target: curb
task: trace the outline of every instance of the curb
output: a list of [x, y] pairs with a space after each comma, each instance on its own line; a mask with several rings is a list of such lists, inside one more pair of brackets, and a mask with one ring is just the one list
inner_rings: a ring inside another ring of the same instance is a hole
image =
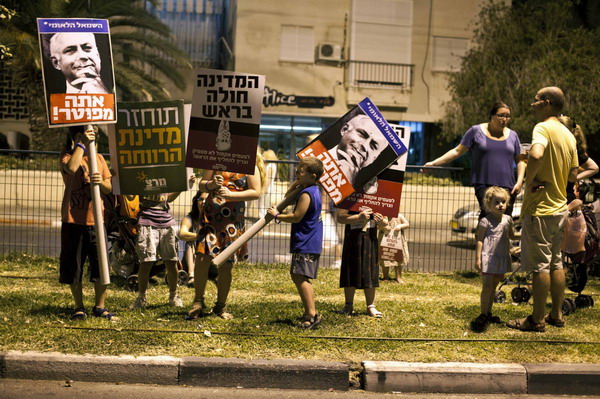
[[524, 364], [528, 374], [528, 393], [533, 394], [551, 394], [574, 395], [600, 395], [600, 365], [596, 364]]
[[514, 364], [447, 363], [420, 363], [373, 361], [364, 361], [363, 365], [364, 373], [364, 389], [368, 391], [385, 392], [451, 393], [480, 394], [484, 393], [495, 394], [526, 394], [528, 390], [526, 369], [522, 365]]
[[419, 363], [375, 361], [363, 361], [363, 375], [364, 389], [368, 391], [385, 392], [447, 393], [482, 394], [541, 394], [564, 395], [600, 395], [600, 364], [491, 364], [469, 363]]
[[127, 356], [67, 355], [58, 353], [48, 353], [9, 351], [0, 353], [0, 378], [35, 380], [68, 380], [92, 382], [135, 383], [169, 385], [188, 385], [208, 387], [229, 387], [328, 390], [349, 390], [349, 368], [346, 363], [302, 360], [254, 360], [223, 358], [199, 358], [195, 357], [179, 358], [164, 356], [143, 356], [139, 357]]
[[[0, 378], [32, 380], [72, 380], [76, 381], [219, 387], [326, 390], [347, 391], [350, 385], [350, 371], [347, 363], [310, 360], [253, 360], [233, 358], [204, 358], [192, 357], [178, 358], [167, 356], [117, 356], [71, 355], [51, 353], [7, 351], [0, 353]], [[362, 366], [363, 390], [376, 392], [431, 393], [592, 395], [600, 395], [600, 364], [492, 364], [470, 363], [420, 363], [381, 361], [363, 361]]]

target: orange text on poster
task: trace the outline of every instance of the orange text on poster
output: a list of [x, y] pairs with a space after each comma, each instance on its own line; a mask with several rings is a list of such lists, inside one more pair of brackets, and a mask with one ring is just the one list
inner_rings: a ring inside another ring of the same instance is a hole
[[80, 93], [72, 94], [50, 94], [50, 118], [51, 124], [81, 123], [90, 122], [100, 122], [115, 121], [115, 98], [114, 94], [84, 94]]

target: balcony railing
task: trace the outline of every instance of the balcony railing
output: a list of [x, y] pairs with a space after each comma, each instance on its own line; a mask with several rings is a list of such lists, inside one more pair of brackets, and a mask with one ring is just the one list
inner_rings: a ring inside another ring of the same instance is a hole
[[402, 90], [410, 90], [413, 85], [413, 76], [414, 64], [401, 64], [361, 61], [357, 61], [349, 60], [347, 63], [347, 82], [348, 86], [363, 87], [390, 88]]

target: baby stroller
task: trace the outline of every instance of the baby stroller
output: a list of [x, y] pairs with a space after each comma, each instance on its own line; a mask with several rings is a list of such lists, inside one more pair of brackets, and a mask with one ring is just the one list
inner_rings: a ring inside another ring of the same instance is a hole
[[[138, 277], [137, 275], [140, 264], [135, 248], [137, 217], [139, 210], [139, 200], [136, 195], [130, 202], [124, 195], [117, 195], [104, 203], [109, 203], [106, 210], [107, 214], [107, 236], [110, 244], [109, 255], [109, 261], [111, 270], [117, 275], [125, 279], [125, 285], [128, 290], [133, 291], [138, 291]], [[152, 267], [150, 273], [150, 278], [160, 274], [164, 274], [166, 282], [165, 264], [161, 260], [157, 260]], [[179, 261], [178, 268], [178, 285], [182, 285], [186, 284], [188, 275], [183, 269]]]
[[[578, 308], [594, 307], [594, 300], [592, 296], [582, 294], [588, 279], [588, 272], [599, 252], [600, 237], [597, 226], [597, 220], [600, 216], [600, 200], [596, 199], [593, 204], [584, 204], [579, 200], [575, 200], [570, 204], [565, 224], [565, 233], [561, 247], [563, 264], [565, 271], [566, 286], [569, 290], [578, 294], [575, 299], [565, 297], [562, 307], [563, 314], [568, 315], [572, 313]], [[511, 252], [512, 260], [519, 265], [499, 286], [494, 299], [498, 303], [506, 302], [506, 295], [501, 289], [504, 285], [514, 284], [518, 285], [511, 292], [511, 297], [514, 303], [528, 302], [532, 294], [530, 289], [531, 272], [524, 275], [517, 275], [520, 271], [520, 247], [515, 247]], [[589, 190], [580, 181], [579, 194], [584, 198]]]

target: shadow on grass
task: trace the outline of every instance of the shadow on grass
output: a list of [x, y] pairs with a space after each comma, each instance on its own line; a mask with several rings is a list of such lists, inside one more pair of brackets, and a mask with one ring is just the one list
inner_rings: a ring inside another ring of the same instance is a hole
[[72, 306], [66, 307], [57, 306], [53, 305], [44, 305], [37, 308], [32, 308], [29, 313], [33, 316], [51, 316], [70, 319], [74, 309]]
[[456, 320], [461, 320], [467, 323], [473, 318], [480, 314], [480, 308], [478, 304], [476, 305], [471, 305], [459, 306], [449, 305], [444, 307], [445, 313]]
[[294, 327], [298, 324], [299, 320], [293, 320], [289, 318], [284, 318], [286, 319], [276, 319], [268, 322], [267, 324], [272, 325], [279, 325], [290, 326]]

